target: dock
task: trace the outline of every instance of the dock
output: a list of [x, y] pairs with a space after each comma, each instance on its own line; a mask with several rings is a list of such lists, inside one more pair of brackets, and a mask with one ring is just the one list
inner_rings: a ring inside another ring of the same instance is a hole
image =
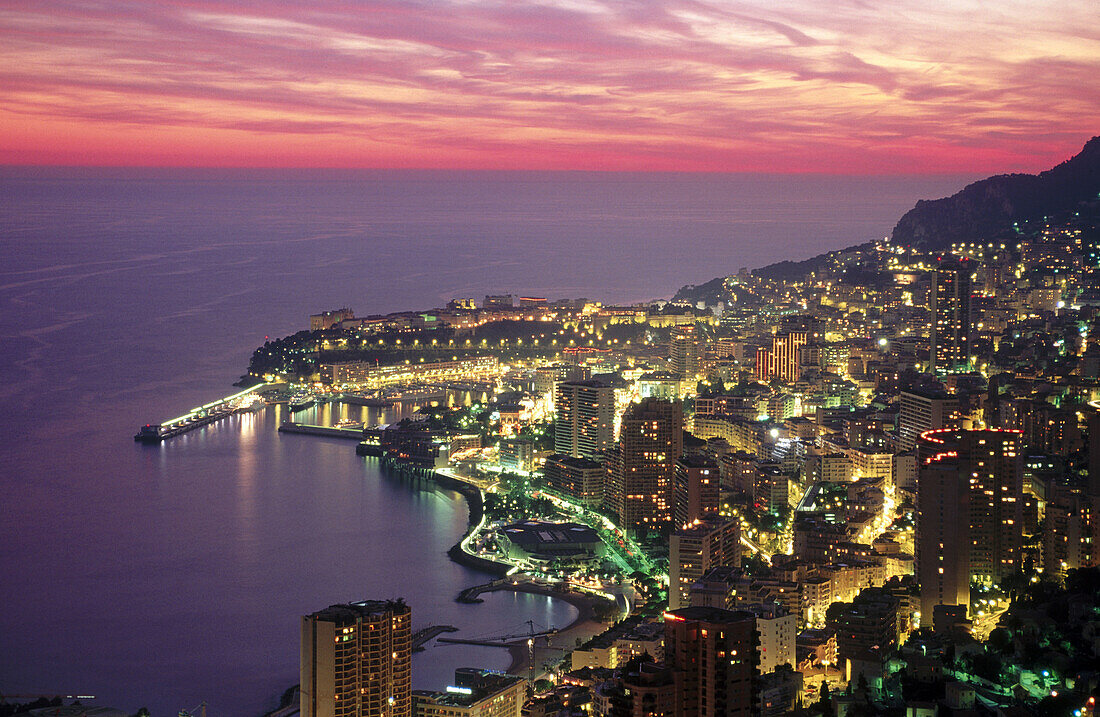
[[260, 397], [255, 395], [256, 391], [269, 385], [262, 383], [229, 396], [193, 409], [184, 415], [154, 424], [147, 424], [141, 427], [133, 440], [147, 443], [157, 443], [213, 423], [236, 413], [251, 411], [266, 405]]
[[281, 424], [277, 430], [281, 433], [291, 433], [348, 439], [360, 442], [364, 439], [363, 429], [342, 428], [305, 424], [288, 421]]
[[420, 650], [424, 644], [443, 633], [450, 633], [457, 632], [458, 628], [447, 625], [438, 625], [436, 626], [429, 626], [416, 631], [411, 635], [411, 646], [414, 651]]
[[343, 394], [335, 400], [341, 403], [360, 406], [378, 408], [393, 408], [394, 402], [389, 400], [352, 394]]
[[470, 645], [492, 647], [500, 647], [507, 648], [511, 647], [515, 644], [522, 644], [522, 636], [518, 638], [513, 638], [509, 641], [501, 639], [475, 639], [439, 637], [438, 643]]
[[479, 596], [481, 593], [494, 591], [498, 589], [502, 586], [511, 583], [511, 580], [499, 579], [483, 584], [469, 587], [461, 591], [455, 599], [456, 602], [463, 603], [480, 603], [484, 602]]

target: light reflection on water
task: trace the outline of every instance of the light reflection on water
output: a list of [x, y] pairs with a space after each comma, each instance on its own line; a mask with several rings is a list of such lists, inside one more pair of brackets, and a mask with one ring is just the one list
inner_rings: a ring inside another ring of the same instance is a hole
[[[555, 298], [586, 296], [612, 303], [671, 295], [679, 286], [779, 259], [801, 258], [881, 236], [916, 199], [948, 195], [973, 178], [871, 178], [589, 174], [362, 173], [323, 177], [306, 174], [111, 171], [102, 175], [7, 169], [0, 204], [0, 528], [0, 688], [7, 692], [86, 691], [132, 713], [145, 703], [160, 716], [208, 700], [212, 714], [255, 714], [297, 677], [297, 616], [334, 602], [364, 597], [409, 596], [416, 625], [438, 620], [484, 635], [498, 622], [516, 623], [555, 605], [537, 597], [490, 597], [490, 605], [457, 605], [452, 598], [462, 588], [486, 578], [451, 563], [444, 554], [465, 526], [465, 505], [452, 493], [416, 491], [353, 456], [351, 441], [276, 434], [286, 407], [210, 426], [153, 448], [132, 443], [134, 429], [234, 392], [229, 385], [265, 338], [299, 331], [311, 312], [350, 304], [361, 315], [441, 306], [450, 299], [514, 289]], [[481, 664], [504, 664], [504, 650], [434, 648], [415, 657], [415, 683], [435, 689], [452, 678], [441, 665], [451, 653]]]
[[[274, 405], [260, 412], [233, 417], [157, 446], [115, 444], [76, 459], [84, 465], [55, 478], [65, 483], [52, 500], [57, 511], [37, 516], [38, 533], [10, 546], [21, 567], [0, 622], [6, 645], [0, 664], [6, 689], [50, 689], [45, 679], [101, 696], [100, 702], [131, 710], [144, 705], [163, 715], [205, 699], [217, 714], [255, 714], [298, 678], [298, 616], [339, 601], [404, 597], [412, 607], [414, 628], [434, 624], [454, 624], [463, 636], [497, 635], [529, 620], [563, 626], [577, 614], [572, 606], [540, 596], [492, 594], [480, 605], [458, 604], [453, 598], [464, 588], [492, 578], [452, 563], [445, 553], [465, 529], [468, 509], [461, 495], [381, 472], [376, 460], [355, 457], [353, 441], [277, 433], [286, 408]], [[507, 668], [509, 653], [500, 648], [430, 646], [414, 659], [414, 688], [439, 689], [452, 682], [456, 666]], [[310, 409], [323, 420], [345, 415], [334, 403]], [[95, 469], [109, 453], [113, 468], [109, 475]], [[43, 614], [48, 614], [50, 640], [42, 640]], [[28, 493], [25, 503], [42, 500]]]

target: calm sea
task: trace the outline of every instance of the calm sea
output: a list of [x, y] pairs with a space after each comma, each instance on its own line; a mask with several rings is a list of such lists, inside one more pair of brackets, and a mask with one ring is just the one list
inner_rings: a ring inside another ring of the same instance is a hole
[[[972, 177], [881, 178], [579, 173], [122, 171], [5, 169], [0, 176], [0, 693], [92, 693], [100, 704], [170, 716], [206, 700], [212, 715], [258, 715], [297, 677], [298, 616], [339, 601], [404, 596], [413, 608], [414, 625], [454, 624], [469, 636], [515, 631], [525, 619], [561, 626], [575, 614], [570, 606], [535, 596], [491, 595], [484, 606], [457, 605], [454, 594], [486, 577], [455, 565], [443, 554], [465, 527], [466, 504], [454, 493], [422, 491], [381, 473], [344, 442], [275, 433], [281, 409], [237, 417], [152, 448], [133, 443], [134, 430], [231, 392], [255, 345], [306, 327], [309, 313], [348, 305], [361, 315], [438, 306], [451, 298], [508, 292], [622, 302], [669, 296], [682, 285], [783, 259], [797, 259], [885, 235], [914, 201], [960, 190]], [[456, 665], [506, 666], [507, 656], [494, 648], [431, 648], [414, 659], [414, 687], [442, 688]]]

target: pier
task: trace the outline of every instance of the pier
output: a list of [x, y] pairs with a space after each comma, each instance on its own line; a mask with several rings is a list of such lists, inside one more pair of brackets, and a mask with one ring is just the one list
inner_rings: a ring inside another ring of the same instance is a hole
[[148, 443], [157, 443], [212, 423], [239, 412], [249, 411], [266, 405], [260, 397], [255, 395], [256, 391], [270, 384], [262, 383], [237, 393], [193, 409], [185, 415], [156, 424], [147, 424], [141, 427], [133, 440]]
[[394, 404], [393, 400], [388, 400], [374, 397], [364, 396], [353, 394], [341, 394], [336, 400], [339, 402], [351, 405], [378, 408], [392, 408]]
[[447, 625], [431, 625], [414, 632], [411, 637], [411, 646], [414, 651], [420, 650], [424, 644], [443, 633], [450, 633], [457, 632], [458, 628]]
[[291, 433], [348, 439], [362, 442], [364, 438], [363, 430], [354, 428], [341, 428], [298, 423], [290, 421], [286, 421], [279, 426], [278, 431], [282, 433]]

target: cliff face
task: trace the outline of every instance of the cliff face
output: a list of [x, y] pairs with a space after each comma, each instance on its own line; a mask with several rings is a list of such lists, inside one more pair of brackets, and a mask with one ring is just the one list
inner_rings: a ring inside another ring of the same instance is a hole
[[931, 201], [923, 200], [901, 218], [891, 234], [893, 243], [932, 251], [946, 249], [954, 242], [991, 239], [1011, 229], [1013, 222], [1038, 219], [1044, 216], [1070, 210], [1083, 200], [1096, 198], [1100, 190], [1100, 137], [1095, 137], [1087, 143], [1079, 154], [1051, 169], [1036, 175], [1017, 174], [999, 175], [975, 182], [951, 197]]

